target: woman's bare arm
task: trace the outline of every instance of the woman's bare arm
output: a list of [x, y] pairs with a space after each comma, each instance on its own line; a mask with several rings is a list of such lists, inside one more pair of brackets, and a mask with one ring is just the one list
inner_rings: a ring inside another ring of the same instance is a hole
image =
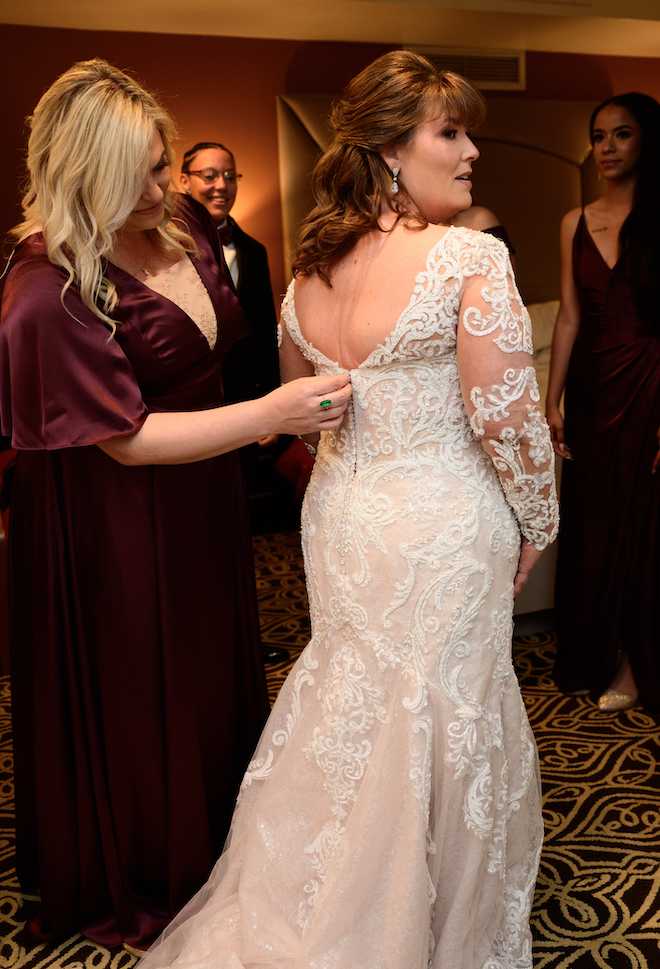
[[568, 213], [562, 221], [560, 239], [561, 261], [561, 300], [553, 336], [546, 403], [546, 415], [552, 436], [554, 450], [559, 455], [566, 458], [572, 457], [564, 438], [564, 419], [559, 406], [566, 380], [571, 354], [580, 324], [580, 313], [578, 297], [573, 275], [573, 241], [581, 213], [579, 208]]
[[[197, 412], [157, 413], [149, 414], [140, 429], [131, 435], [118, 437], [99, 443], [99, 448], [123, 465], [184, 464], [207, 459], [257, 441], [271, 434], [312, 435], [322, 430], [333, 430], [340, 425], [351, 391], [348, 374], [331, 376], [313, 376], [293, 381], [258, 399]], [[320, 408], [320, 401], [330, 399], [331, 407]]]

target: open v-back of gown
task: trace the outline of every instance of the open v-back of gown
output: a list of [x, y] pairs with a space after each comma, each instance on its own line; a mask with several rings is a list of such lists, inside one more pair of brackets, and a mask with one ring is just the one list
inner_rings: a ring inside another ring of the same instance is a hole
[[[414, 292], [389, 339], [351, 373], [353, 399], [341, 429], [323, 436], [303, 509], [303, 543], [313, 636], [283, 687], [243, 783], [228, 844], [209, 881], [147, 957], [146, 968], [175, 963], [191, 967], [283, 969], [530, 969], [532, 962], [528, 920], [542, 837], [537, 753], [510, 658], [512, 593], [522, 533], [540, 547], [553, 537], [557, 525], [552, 455], [547, 429], [538, 410], [528, 318], [519, 301], [503, 244], [470, 230], [453, 228], [434, 246], [416, 278]], [[306, 342], [297, 323], [292, 285], [283, 305], [283, 320], [294, 342], [320, 373], [341, 370]]]

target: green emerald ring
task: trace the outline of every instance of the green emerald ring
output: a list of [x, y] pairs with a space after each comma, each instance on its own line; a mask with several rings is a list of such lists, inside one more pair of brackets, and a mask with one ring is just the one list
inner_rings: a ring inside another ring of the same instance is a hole
[[320, 404], [321, 408], [327, 408], [331, 406], [331, 400], [327, 399], [320, 401]]

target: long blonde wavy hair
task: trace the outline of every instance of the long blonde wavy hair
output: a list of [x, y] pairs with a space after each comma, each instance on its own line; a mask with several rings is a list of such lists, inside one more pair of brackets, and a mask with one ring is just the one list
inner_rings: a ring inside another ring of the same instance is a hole
[[301, 225], [298, 247], [293, 263], [293, 274], [311, 275], [315, 273], [330, 286], [329, 273], [333, 265], [351, 249], [361, 235], [380, 227], [379, 222], [383, 200], [412, 227], [425, 228], [428, 223], [420, 214], [411, 211], [404, 178], [400, 182], [400, 193], [391, 195], [392, 174], [380, 154], [382, 150], [408, 142], [417, 126], [433, 117], [447, 116], [468, 128], [477, 127], [485, 118], [486, 108], [482, 95], [468, 80], [454, 73], [437, 69], [427, 58], [410, 51], [396, 50], [382, 55], [353, 79], [333, 106], [329, 122], [333, 140], [317, 162], [312, 177], [312, 187], [316, 205]]
[[[115, 333], [117, 323], [110, 317], [118, 302], [117, 289], [104, 274], [104, 258], [112, 251], [117, 234], [138, 202], [150, 170], [150, 143], [155, 129], [162, 139], [169, 164], [173, 159], [172, 143], [176, 130], [172, 119], [155, 98], [131, 77], [99, 58], [74, 64], [45, 92], [28, 121], [30, 132], [27, 161], [29, 184], [23, 199], [23, 221], [10, 232], [17, 242], [37, 231], [43, 231], [49, 260], [69, 275], [61, 294], [62, 305], [69, 286], [75, 284], [86, 307]], [[172, 221], [175, 202], [175, 191], [171, 186], [166, 197], [163, 223], [148, 233], [163, 250], [181, 253], [197, 251], [191, 236]]]

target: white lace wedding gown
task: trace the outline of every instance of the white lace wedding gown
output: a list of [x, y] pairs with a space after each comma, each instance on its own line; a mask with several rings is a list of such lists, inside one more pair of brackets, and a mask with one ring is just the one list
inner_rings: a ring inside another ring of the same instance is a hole
[[[173, 964], [201, 969], [530, 969], [532, 960], [528, 921], [542, 837], [537, 753], [511, 661], [512, 589], [522, 533], [540, 548], [555, 536], [557, 513], [550, 435], [539, 411], [528, 315], [520, 304], [503, 244], [467, 229], [450, 229], [429, 255], [410, 300], [389, 339], [351, 373], [353, 400], [340, 431], [323, 436], [303, 510], [303, 541], [313, 636], [283, 687], [243, 783], [227, 847], [208, 882], [150, 952], [142, 969]], [[341, 371], [301, 337], [290, 287], [282, 315], [292, 339], [320, 373]]]

